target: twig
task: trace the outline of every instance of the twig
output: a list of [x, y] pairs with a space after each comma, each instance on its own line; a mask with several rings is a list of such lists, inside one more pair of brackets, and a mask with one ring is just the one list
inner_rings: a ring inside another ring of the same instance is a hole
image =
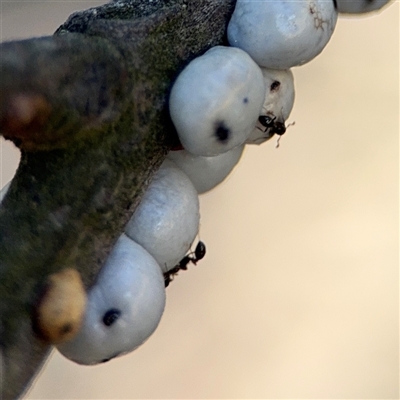
[[2, 44], [0, 72], [0, 131], [22, 149], [21, 163], [0, 209], [0, 340], [4, 364], [2, 397], [7, 400], [21, 396], [43, 362], [49, 347], [38, 341], [32, 333], [30, 316], [38, 285], [49, 274], [71, 265], [81, 271], [86, 287], [90, 285], [116, 239], [133, 212], [148, 181], [163, 159], [175, 136], [167, 111], [166, 100], [172, 80], [190, 60], [214, 45], [224, 43], [225, 28], [234, 5], [234, 0], [146, 1], [116, 2], [75, 14], [51, 37]]

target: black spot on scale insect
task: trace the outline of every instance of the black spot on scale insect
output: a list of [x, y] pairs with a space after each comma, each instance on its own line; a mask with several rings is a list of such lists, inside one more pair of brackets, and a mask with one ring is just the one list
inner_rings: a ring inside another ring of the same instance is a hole
[[107, 326], [111, 326], [120, 316], [121, 315], [121, 311], [115, 308], [111, 308], [105, 313], [102, 319], [103, 323]]
[[223, 121], [218, 121], [215, 126], [214, 134], [218, 141], [223, 143], [227, 142], [229, 138], [231, 133], [229, 128], [227, 127]]
[[179, 263], [179, 264], [174, 267], [165, 273], [164, 274], [164, 279], [165, 287], [168, 287], [170, 282], [171, 282], [176, 274], [181, 270], [187, 270], [187, 266], [191, 261], [195, 266], [199, 260], [203, 259], [206, 253], [206, 248], [205, 244], [201, 241], [199, 241], [195, 249], [195, 251], [190, 253], [183, 258]]
[[270, 86], [270, 91], [273, 92], [278, 91], [280, 87], [281, 83], [278, 81], [274, 81]]

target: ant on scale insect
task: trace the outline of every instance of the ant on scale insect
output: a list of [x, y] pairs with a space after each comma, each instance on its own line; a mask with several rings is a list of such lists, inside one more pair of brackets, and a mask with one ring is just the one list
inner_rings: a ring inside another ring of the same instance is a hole
[[[284, 123], [285, 122], [276, 121], [276, 116], [273, 117], [273, 118], [267, 115], [262, 115], [260, 116], [259, 116], [258, 120], [261, 125], [265, 127], [264, 133], [268, 132], [266, 139], [267, 139], [271, 138], [274, 134], [279, 135], [279, 138], [278, 138], [276, 147], [278, 148], [279, 146], [280, 137], [285, 133], [287, 128]], [[294, 122], [290, 124], [288, 126], [294, 125]], [[263, 129], [259, 128], [257, 128], [261, 130]]]
[[168, 271], [164, 273], [164, 277], [165, 287], [167, 287], [177, 273], [181, 270], [187, 270], [187, 266], [191, 261], [195, 266], [199, 260], [203, 259], [206, 253], [206, 248], [205, 244], [201, 241], [199, 241], [196, 247], [194, 252], [191, 252], [187, 255], [174, 267]]

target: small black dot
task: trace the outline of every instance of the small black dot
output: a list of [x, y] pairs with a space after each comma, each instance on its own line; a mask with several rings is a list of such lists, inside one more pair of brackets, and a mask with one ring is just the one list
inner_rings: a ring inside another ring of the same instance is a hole
[[109, 361], [113, 358], [111, 357], [112, 358], [108, 358], [101, 360], [101, 363], [104, 363]]
[[276, 91], [278, 90], [280, 86], [280, 82], [279, 81], [275, 81], [271, 84], [270, 89], [272, 91]]
[[229, 138], [230, 134], [230, 130], [225, 126], [223, 122], [219, 122], [216, 127], [215, 131], [215, 135], [220, 142], [226, 142]]
[[103, 322], [106, 326], [110, 326], [120, 317], [121, 313], [121, 311], [117, 309], [113, 308], [112, 308], [105, 313], [102, 320]]
[[243, 100], [243, 103], [246, 104], [248, 103], [248, 99], [246, 96]]

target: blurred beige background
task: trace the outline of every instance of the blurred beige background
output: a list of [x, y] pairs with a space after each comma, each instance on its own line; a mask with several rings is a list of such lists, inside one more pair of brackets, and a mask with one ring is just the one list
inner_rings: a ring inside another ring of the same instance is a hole
[[[279, 149], [275, 149], [275, 140], [247, 150], [237, 169], [224, 184], [201, 198], [201, 239], [206, 243], [208, 252], [204, 260], [178, 276], [167, 290], [167, 307], [159, 328], [146, 344], [132, 354], [100, 366], [90, 367], [79, 366], [54, 353], [29, 394], [28, 399], [215, 398], [367, 398], [394, 399], [399, 397], [399, 236], [398, 228], [399, 104], [399, 1], [373, 17], [340, 19], [332, 39], [322, 55], [312, 62], [295, 70], [296, 103], [289, 121], [296, 122], [282, 138]], [[48, 1], [2, 2], [1, 29], [3, 40], [50, 34], [75, 10], [96, 6], [103, 2]], [[18, 152], [4, 140], [1, 144], [1, 186], [11, 179], [18, 162]]]

